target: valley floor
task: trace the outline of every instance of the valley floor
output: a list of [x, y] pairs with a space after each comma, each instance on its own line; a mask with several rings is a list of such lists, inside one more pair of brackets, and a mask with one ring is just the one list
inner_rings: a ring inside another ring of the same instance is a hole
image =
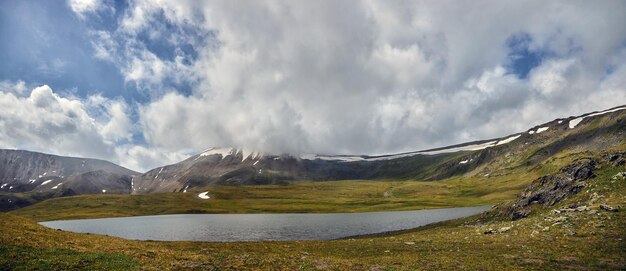
[[[518, 175], [513, 174], [488, 179], [458, 178], [436, 182], [412, 181], [356, 181], [300, 182], [284, 185], [242, 186], [213, 186], [186, 193], [170, 193], [139, 195], [85, 195], [52, 199], [27, 207], [16, 210], [10, 213], [41, 221], [67, 219], [93, 218], [188, 213], [322, 213], [391, 211], [490, 205], [511, 199], [527, 186], [531, 178], [520, 179]], [[198, 196], [206, 190], [210, 199], [203, 199]]]
[[[626, 206], [626, 180], [611, 178], [622, 169], [608, 167], [599, 169], [597, 174], [581, 192], [554, 206], [533, 209], [531, 216], [514, 221], [497, 215], [485, 215], [447, 222], [397, 233], [341, 240], [325, 241], [254, 242], [242, 243], [170, 242], [134, 241], [104, 236], [57, 231], [38, 225], [36, 221], [64, 218], [78, 218], [167, 213], [195, 210], [199, 212], [304, 212], [395, 210], [476, 205], [501, 202], [512, 199], [531, 181], [546, 169], [536, 169], [519, 173], [490, 177], [489, 181], [460, 177], [441, 182], [365, 182], [303, 183], [291, 186], [243, 187], [209, 187], [210, 200], [197, 199], [197, 194], [204, 191], [174, 195], [167, 194], [140, 196], [83, 196], [50, 200], [9, 213], [0, 213], [0, 270], [241, 270], [438, 270], [447, 269], [490, 270], [618, 270], [626, 268], [626, 212], [622, 209], [616, 212], [604, 210], [599, 205]], [[587, 206], [589, 210], [555, 213], [555, 209], [567, 208], [572, 205]], [[174, 205], [182, 198], [180, 206]]]

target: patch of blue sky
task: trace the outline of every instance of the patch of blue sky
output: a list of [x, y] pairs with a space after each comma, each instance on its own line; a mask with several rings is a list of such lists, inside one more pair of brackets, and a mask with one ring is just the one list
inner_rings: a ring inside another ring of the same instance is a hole
[[48, 84], [56, 91], [70, 90], [75, 89], [78, 95], [83, 97], [97, 93], [101, 94], [106, 97], [123, 97], [127, 100], [132, 100], [134, 91], [128, 91], [119, 69], [112, 64], [95, 58], [93, 49], [88, 36], [89, 29], [73, 13], [65, 3], [59, 3], [55, 1], [5, 1], [0, 7], [0, 60], [3, 64], [0, 68], [0, 80], [9, 80], [13, 81], [22, 80], [30, 84]]
[[138, 38], [146, 47], [149, 50], [163, 60], [169, 61], [173, 61], [178, 57], [182, 57], [186, 63], [191, 63], [197, 59], [198, 53], [195, 46], [201, 46], [205, 44], [207, 37], [211, 36], [210, 33], [206, 33], [201, 29], [196, 26], [185, 24], [180, 25], [171, 23], [161, 11], [154, 15], [156, 18], [151, 26], [138, 34]]
[[531, 70], [536, 67], [539, 66], [544, 59], [550, 56], [550, 52], [534, 48], [531, 48], [532, 38], [528, 33], [523, 32], [519, 32], [512, 35], [506, 40], [506, 45], [509, 51], [505, 67], [508, 73], [514, 74], [521, 79], [526, 79]]
[[[85, 25], [88, 28], [96, 30], [111, 32], [115, 31], [119, 25], [120, 17], [124, 12], [129, 5], [124, 1], [115, 1], [110, 7], [90, 13], [86, 14], [85, 15], [81, 23]], [[74, 17], [78, 18], [78, 15], [74, 15]]]

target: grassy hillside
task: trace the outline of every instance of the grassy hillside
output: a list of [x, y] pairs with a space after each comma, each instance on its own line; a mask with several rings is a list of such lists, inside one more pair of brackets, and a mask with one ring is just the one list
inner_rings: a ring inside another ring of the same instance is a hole
[[[25, 217], [0, 213], [0, 226], [3, 230], [0, 240], [0, 270], [96, 269], [117, 270], [351, 270], [439, 270], [443, 269], [496, 270], [561, 270], [566, 269], [589, 270], [617, 270], [626, 268], [626, 211], [611, 212], [601, 209], [599, 205], [626, 206], [626, 180], [611, 178], [624, 169], [604, 166], [596, 172], [598, 176], [588, 181], [589, 185], [579, 193], [553, 206], [536, 208], [529, 217], [514, 221], [502, 217], [478, 216], [439, 224], [398, 233], [344, 240], [234, 243], [168, 242], [131, 241], [112, 237], [73, 233], [48, 229]], [[590, 210], [556, 213], [552, 210], [573, 206], [587, 206]]]
[[[538, 165], [526, 165], [518, 159], [500, 159], [498, 169], [489, 170], [490, 175], [468, 174], [437, 182], [409, 181], [363, 181], [307, 182], [285, 185], [251, 186], [210, 186], [187, 193], [122, 196], [88, 195], [52, 199], [8, 213], [0, 214], [0, 270], [279, 270], [430, 270], [453, 269], [486, 270], [626, 270], [626, 179], [616, 176], [626, 170], [626, 156], [614, 159], [605, 152], [592, 153], [587, 151], [563, 150]], [[42, 220], [177, 213], [305, 212], [343, 212], [416, 209], [475, 205], [497, 204], [496, 208], [486, 214], [396, 233], [332, 241], [240, 242], [232, 243], [133, 241], [98, 235], [73, 233], [49, 229], [35, 223]], [[535, 191], [563, 189], [561, 185], [544, 187], [540, 176], [562, 174], [579, 175], [578, 171], [565, 171], [582, 159], [598, 161], [592, 177], [576, 183], [580, 188], [555, 204], [530, 203], [526, 217], [514, 221], [506, 211], [512, 207], [511, 202], [521, 202], [520, 193], [528, 194], [528, 187], [535, 187]], [[210, 200], [198, 199], [197, 193], [209, 190]], [[626, 146], [622, 145], [609, 150], [626, 150]]]

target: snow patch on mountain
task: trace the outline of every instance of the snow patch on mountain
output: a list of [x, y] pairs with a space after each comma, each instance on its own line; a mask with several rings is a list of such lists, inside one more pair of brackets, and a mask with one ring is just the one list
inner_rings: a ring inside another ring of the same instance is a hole
[[222, 159], [226, 157], [227, 156], [232, 155], [235, 150], [236, 152], [236, 149], [232, 148], [210, 148], [201, 153], [197, 159], [200, 157], [207, 156], [216, 155], [220, 155]]
[[161, 167], [158, 173], [155, 175], [154, 179], [155, 181], [158, 177], [160, 173], [161, 174], [164, 168], [165, 167]]
[[214, 148], [214, 147], [206, 150], [198, 155], [194, 160], [197, 160], [205, 156], [220, 155], [222, 160], [228, 156], [232, 156], [241, 155], [242, 157], [242, 162], [246, 160], [256, 160], [262, 158], [264, 154], [261, 152], [249, 149], [225, 148]]
[[496, 145], [497, 147], [497, 145], [501, 145], [509, 143], [515, 140], [521, 136], [521, 134], [513, 136], [512, 136], [503, 140], [498, 141]]
[[242, 149], [237, 152], [242, 154], [242, 162], [252, 155], [254, 155], [254, 152], [246, 149]]
[[569, 121], [569, 128], [571, 129], [576, 127], [584, 118], [585, 117], [579, 117]]
[[300, 159], [305, 160], [318, 160], [333, 161], [350, 162], [361, 161], [365, 160], [365, 158], [360, 156], [343, 156], [339, 155], [335, 156], [321, 155], [316, 155], [306, 154], [300, 156]]
[[208, 196], [208, 191], [204, 192], [203, 192], [199, 194], [198, 193], [198, 197], [202, 199], [210, 199], [210, 196]]
[[583, 120], [588, 117], [598, 116], [601, 115], [626, 109], [626, 107], [620, 107], [612, 109], [594, 113], [584, 116], [578, 117], [569, 121], [569, 127], [570, 129], [574, 128]]
[[464, 151], [476, 151], [499, 145], [506, 144], [513, 141], [521, 136], [520, 134], [498, 141], [491, 141], [483, 143], [448, 148], [428, 151], [421, 151], [397, 154], [393, 155], [375, 156], [342, 156], [340, 155], [336, 156], [314, 155], [301, 155], [300, 158], [304, 160], [318, 160], [335, 161], [346, 162], [369, 161], [389, 160], [420, 155], [431, 155]]
[[496, 141], [491, 141], [487, 142], [478, 144], [468, 145], [457, 147], [443, 149], [439, 150], [429, 151], [423, 151], [417, 153], [426, 154], [430, 154], [428, 155], [447, 153], [463, 151], [473, 151], [485, 149], [493, 146], [498, 142]]

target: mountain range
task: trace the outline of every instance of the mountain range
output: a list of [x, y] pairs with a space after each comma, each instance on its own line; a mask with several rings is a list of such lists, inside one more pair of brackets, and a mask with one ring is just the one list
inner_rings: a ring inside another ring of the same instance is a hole
[[541, 163], [556, 153], [569, 150], [584, 151], [595, 151], [624, 143], [626, 139], [626, 106], [620, 106], [611, 109], [558, 119], [532, 127], [528, 130], [499, 138], [471, 142], [440, 148], [411, 152], [376, 156], [358, 155], [317, 155], [271, 154], [236, 148], [210, 148], [181, 162], [152, 169], [142, 174], [103, 160], [59, 156], [20, 150], [0, 150], [0, 208], [4, 210], [25, 206], [46, 198], [85, 194], [140, 194], [170, 192], [182, 192], [215, 184], [236, 185], [278, 184], [297, 181], [327, 181], [351, 179], [369, 180], [378, 179], [403, 179], [438, 180], [457, 175], [480, 175], [486, 177], [493, 176], [508, 168], [519, 166], [530, 166]]

